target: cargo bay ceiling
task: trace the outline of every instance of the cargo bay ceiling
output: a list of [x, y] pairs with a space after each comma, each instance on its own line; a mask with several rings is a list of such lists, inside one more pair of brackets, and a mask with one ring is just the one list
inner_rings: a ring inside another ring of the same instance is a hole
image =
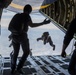
[[[30, 4], [32, 7], [33, 8], [33, 12], [38, 12], [39, 11], [39, 9], [42, 9], [45, 8], [49, 6], [49, 4], [50, 4], [56, 1], [56, 0], [12, 0], [12, 2], [9, 7], [9, 5], [7, 9], [14, 11], [14, 12], [22, 12], [23, 7], [25, 6], [26, 4]], [[45, 5], [43, 5], [44, 3]], [[47, 4], [46, 3], [47, 3]], [[42, 6], [43, 5], [43, 6]]]
[[[57, 26], [62, 30], [65, 32], [66, 32], [71, 22], [76, 16], [76, 0], [58, 0], [54, 2], [55, 3], [49, 4], [51, 5], [46, 8], [42, 9], [41, 8], [41, 12], [45, 15], [51, 18], [54, 22], [55, 24], [56, 22], [56, 26]], [[45, 5], [44, 3], [43, 5]]]
[[33, 8], [33, 12], [37, 12], [40, 11], [40, 13], [41, 13], [52, 20], [55, 24], [57, 26], [62, 30], [65, 32], [69, 26], [71, 21], [75, 18], [76, 14], [76, 0], [13, 0], [11, 3], [6, 9], [8, 9], [15, 12], [22, 12], [23, 7], [27, 4], [30, 4]]

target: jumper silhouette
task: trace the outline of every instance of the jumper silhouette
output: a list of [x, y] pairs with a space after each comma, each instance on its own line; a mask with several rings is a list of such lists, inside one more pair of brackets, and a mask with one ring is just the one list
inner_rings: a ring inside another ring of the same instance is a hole
[[[62, 51], [61, 55], [62, 57], [66, 57], [66, 52], [65, 51], [68, 46], [70, 43], [70, 42], [73, 38], [76, 33], [76, 18], [74, 19], [73, 19], [65, 35], [63, 42]], [[68, 70], [71, 75], [76, 75], [76, 47], [72, 55], [69, 65]]]
[[[31, 19], [30, 14], [32, 12], [32, 8], [31, 5], [28, 4], [24, 6], [23, 13], [17, 13], [12, 19], [9, 25], [8, 29], [11, 33], [12, 37], [12, 43], [14, 51], [13, 55], [11, 57], [11, 74], [18, 73], [23, 74], [24, 72], [22, 70], [24, 64], [27, 59], [28, 56], [30, 52], [30, 46], [27, 31], [28, 33], [28, 29], [29, 25], [31, 27], [36, 27], [48, 24], [49, 22], [50, 24], [50, 20], [46, 20], [46, 18], [43, 22], [39, 23], [33, 23]], [[23, 52], [23, 54], [17, 66], [17, 63], [16, 65], [18, 54], [19, 54], [20, 46], [21, 45]]]
[[55, 45], [54, 45], [52, 40], [51, 37], [50, 35], [49, 37], [49, 32], [44, 32], [40, 38], [37, 38], [37, 41], [42, 40], [45, 46], [46, 42], [47, 43], [51, 44], [49, 45], [53, 47], [53, 50], [55, 50]]

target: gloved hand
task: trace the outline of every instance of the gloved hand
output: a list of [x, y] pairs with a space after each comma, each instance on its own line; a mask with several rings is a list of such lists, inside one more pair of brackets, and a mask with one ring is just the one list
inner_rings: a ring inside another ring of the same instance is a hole
[[37, 41], [39, 41], [39, 38], [37, 38]]
[[47, 21], [47, 17], [43, 22], [45, 24], [47, 24], [51, 22], [51, 20], [49, 18]]
[[65, 58], [66, 56], [66, 52], [64, 51], [62, 51], [61, 56]]

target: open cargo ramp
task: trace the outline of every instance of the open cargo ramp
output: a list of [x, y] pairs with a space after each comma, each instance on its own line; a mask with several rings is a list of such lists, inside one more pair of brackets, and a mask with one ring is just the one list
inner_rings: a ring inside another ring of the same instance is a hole
[[[53, 56], [49, 55], [51, 56], [29, 56], [26, 62], [25, 63], [24, 67], [23, 68], [24, 72], [25, 70], [25, 74], [23, 75], [69, 75], [68, 71], [67, 68], [68, 70], [68, 66], [70, 59], [71, 58], [66, 57], [68, 58], [62, 58], [61, 56], [57, 55], [51, 55]], [[1, 65], [0, 72], [1, 72], [0, 75], [11, 75], [10, 72], [10, 57], [2, 57], [2, 62], [1, 61], [0, 63], [2, 63], [2, 67]], [[18, 61], [20, 58], [19, 56]]]

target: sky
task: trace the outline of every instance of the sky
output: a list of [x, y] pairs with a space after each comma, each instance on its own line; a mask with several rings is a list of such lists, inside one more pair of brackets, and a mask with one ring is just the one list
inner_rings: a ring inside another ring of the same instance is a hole
[[[59, 29], [51, 22], [51, 23], [46, 25], [35, 28], [31, 28], [29, 27], [28, 35], [30, 43], [30, 48], [32, 48], [32, 52], [33, 56], [46, 55], [60, 55], [61, 53], [62, 46], [64, 37], [65, 36], [64, 32], [63, 32]], [[8, 37], [10, 34], [10, 32], [8, 30], [8, 26], [12, 18], [16, 13], [14, 12], [9, 11], [5, 10], [4, 11], [2, 15], [1, 24], [1, 30], [0, 41], [1, 39], [0, 46], [0, 52], [2, 55], [3, 56], [9, 56], [11, 51], [13, 50], [12, 46], [10, 49], [9, 46], [10, 43]], [[53, 42], [56, 46], [56, 47], [55, 51], [53, 51], [51, 46], [47, 43], [46, 46], [45, 44], [44, 46], [42, 41], [37, 42], [36, 39], [41, 36], [43, 32], [44, 32], [47, 31], [49, 32], [51, 37], [52, 37]], [[37, 23], [41, 22], [46, 18], [44, 16], [39, 13], [34, 13], [30, 15], [32, 19], [33, 22]], [[69, 54], [70, 54], [71, 51], [73, 46], [73, 39], [72, 41], [66, 50], [68, 55]], [[20, 56], [22, 54], [22, 50], [20, 50]]]

